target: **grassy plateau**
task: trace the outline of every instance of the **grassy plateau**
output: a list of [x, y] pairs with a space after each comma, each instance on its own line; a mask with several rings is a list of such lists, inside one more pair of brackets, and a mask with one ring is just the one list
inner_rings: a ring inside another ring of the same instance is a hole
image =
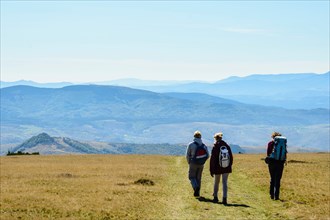
[[[205, 164], [202, 181], [201, 198], [195, 198], [188, 179], [188, 166], [184, 156], [128, 155], [80, 155], [42, 156], [32, 155], [0, 157], [1, 172], [0, 219], [148, 219], [330, 219], [330, 153], [308, 154], [290, 154], [283, 174], [281, 190], [281, 200], [277, 201], [271, 200], [268, 195], [269, 179], [268, 168], [262, 159], [265, 155], [255, 154], [244, 154], [234, 155], [233, 173], [229, 175], [228, 206], [218, 203], [212, 203], [213, 180], [209, 173], [209, 161]], [[220, 183], [219, 197], [221, 198], [222, 190]]]

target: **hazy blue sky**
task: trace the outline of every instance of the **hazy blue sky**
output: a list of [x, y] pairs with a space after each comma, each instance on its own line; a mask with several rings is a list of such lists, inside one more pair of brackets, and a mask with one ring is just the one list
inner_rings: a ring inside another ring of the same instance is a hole
[[306, 72], [323, 73], [329, 71], [329, 0], [323, 1], [123, 1], [1, 1], [1, 81], [13, 81], [22, 79], [40, 82], [56, 82], [60, 81], [83, 82], [103, 81], [124, 78], [135, 78], [155, 80], [195, 80], [214, 81], [231, 76], [243, 76], [253, 74], [288, 73], [301, 73]]

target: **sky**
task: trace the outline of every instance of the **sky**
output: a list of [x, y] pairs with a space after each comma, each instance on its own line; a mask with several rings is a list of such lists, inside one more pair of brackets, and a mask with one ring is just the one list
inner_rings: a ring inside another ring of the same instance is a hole
[[1, 81], [31, 80], [38, 82], [95, 82], [129, 78], [148, 80], [189, 80], [216, 81], [232, 76], [245, 76], [253, 74], [315, 73], [324, 73], [330, 70], [329, 21], [330, 1], [308, 1], [286, 0], [276, 1], [73, 1], [1, 1]]

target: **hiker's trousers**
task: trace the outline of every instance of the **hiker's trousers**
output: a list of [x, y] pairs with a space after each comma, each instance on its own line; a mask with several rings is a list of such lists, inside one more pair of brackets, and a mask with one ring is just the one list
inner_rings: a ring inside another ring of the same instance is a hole
[[220, 178], [222, 175], [222, 181], [223, 197], [226, 198], [227, 198], [227, 193], [228, 189], [227, 185], [229, 173], [225, 173], [223, 174], [218, 174], [214, 175], [214, 191], [213, 195], [214, 197], [218, 197], [218, 192], [219, 188]]
[[280, 191], [280, 184], [283, 172], [284, 166], [284, 162], [277, 161], [273, 161], [268, 164], [270, 176], [271, 177], [270, 186], [270, 194], [271, 198], [279, 199]]
[[204, 166], [205, 165], [200, 165], [191, 163], [190, 162], [189, 167], [188, 177], [191, 183], [192, 187], [194, 190], [198, 187], [201, 188], [201, 182], [202, 174]]

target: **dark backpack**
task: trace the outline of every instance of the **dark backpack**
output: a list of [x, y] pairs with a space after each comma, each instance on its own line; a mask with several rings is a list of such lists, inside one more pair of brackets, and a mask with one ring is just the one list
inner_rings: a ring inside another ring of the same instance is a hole
[[230, 166], [230, 155], [228, 150], [226, 146], [222, 146], [220, 147], [219, 158], [219, 163], [220, 167], [225, 168]]
[[197, 146], [194, 157], [192, 158], [192, 162], [195, 164], [203, 165], [206, 161], [208, 159], [208, 155], [207, 150], [205, 144], [200, 145], [196, 142], [194, 142], [196, 145]]
[[270, 156], [270, 158], [274, 158], [272, 159], [280, 161], [284, 161], [286, 160], [287, 148], [287, 141], [286, 137], [281, 136], [277, 136], [275, 137], [274, 138], [274, 146], [273, 151]]

